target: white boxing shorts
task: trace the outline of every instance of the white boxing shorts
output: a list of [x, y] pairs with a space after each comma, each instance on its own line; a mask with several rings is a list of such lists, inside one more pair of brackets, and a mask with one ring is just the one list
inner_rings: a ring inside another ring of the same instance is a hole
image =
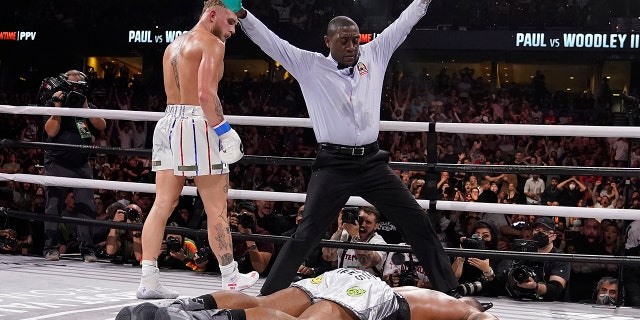
[[318, 277], [305, 279], [296, 282], [291, 285], [300, 289], [307, 293], [314, 303], [320, 300], [328, 300], [336, 303], [352, 311], [362, 320], [383, 319], [391, 315], [398, 310], [399, 304], [393, 290], [384, 282], [379, 278], [366, 271], [355, 269], [338, 268], [334, 270], [326, 272]]
[[188, 177], [219, 174], [225, 174], [229, 172], [228, 165], [221, 162], [219, 155], [220, 145], [219, 138], [204, 115], [202, 108], [198, 106], [176, 105], [168, 105], [165, 111], [165, 115], [159, 120], [154, 130], [152, 156], [152, 171], [158, 171], [172, 169], [175, 175]]

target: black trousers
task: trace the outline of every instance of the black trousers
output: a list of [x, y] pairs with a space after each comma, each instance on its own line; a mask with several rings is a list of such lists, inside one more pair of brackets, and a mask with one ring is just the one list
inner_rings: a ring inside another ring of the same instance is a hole
[[[45, 162], [45, 176], [92, 179], [93, 175], [89, 162], [77, 167], [69, 167], [54, 161], [49, 160]], [[94, 199], [94, 194], [93, 189], [77, 188], [73, 188], [74, 197], [76, 206], [74, 211], [77, 218], [91, 219], [95, 219], [97, 214]], [[45, 214], [60, 216], [69, 188], [65, 187], [51, 186], [46, 186], [46, 197]], [[45, 221], [44, 226], [45, 238], [44, 251], [57, 248], [60, 244], [60, 237], [58, 229], [59, 222]], [[90, 225], [77, 224], [77, 234], [81, 248], [90, 249], [94, 247]]]
[[269, 274], [261, 290], [261, 294], [266, 295], [288, 287], [294, 277], [299, 266], [305, 258], [319, 243], [327, 227], [336, 220], [339, 212], [351, 195], [360, 196], [374, 206], [392, 223], [401, 230], [407, 243], [411, 245], [430, 280], [436, 289], [445, 292], [457, 287], [458, 283], [451, 267], [450, 262], [431, 224], [427, 214], [420, 206], [408, 189], [388, 165], [389, 152], [378, 150], [363, 156], [342, 155], [320, 149], [312, 167], [312, 173], [308, 186], [304, 214], [295, 234], [288, 240], [279, 253]]

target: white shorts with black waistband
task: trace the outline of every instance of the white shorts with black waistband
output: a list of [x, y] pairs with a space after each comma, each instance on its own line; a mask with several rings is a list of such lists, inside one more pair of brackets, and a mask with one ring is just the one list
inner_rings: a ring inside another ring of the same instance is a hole
[[362, 320], [366, 320], [383, 319], [399, 309], [399, 304], [392, 288], [379, 278], [363, 270], [353, 269], [339, 268], [334, 270], [328, 271], [318, 277], [300, 280], [290, 285], [304, 291], [311, 298], [314, 303], [320, 300], [327, 300], [332, 301], [352, 311]]
[[219, 157], [220, 143], [219, 138], [204, 115], [201, 107], [184, 105], [168, 105], [165, 111], [165, 115], [157, 123], [153, 137], [152, 162], [152, 171], [158, 171], [172, 169], [175, 175], [188, 177], [229, 173], [228, 165], [221, 162]]

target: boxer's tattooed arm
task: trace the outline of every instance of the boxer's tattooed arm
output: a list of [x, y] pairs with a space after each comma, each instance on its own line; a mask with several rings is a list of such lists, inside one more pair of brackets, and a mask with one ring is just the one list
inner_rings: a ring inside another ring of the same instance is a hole
[[[216, 95], [214, 98], [214, 103], [215, 111], [216, 115], [222, 119], [224, 119], [224, 115], [222, 106], [219, 97]], [[223, 120], [219, 120], [221, 121]]]

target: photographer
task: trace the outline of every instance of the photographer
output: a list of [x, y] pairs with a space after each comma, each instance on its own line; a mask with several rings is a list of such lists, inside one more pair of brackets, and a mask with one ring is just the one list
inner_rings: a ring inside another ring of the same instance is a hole
[[[178, 234], [169, 234], [171, 233], [165, 235], [165, 239], [161, 245], [161, 253], [158, 259], [160, 267], [161, 266], [177, 269], [189, 269], [195, 271], [205, 271], [211, 252], [204, 250], [200, 252], [198, 251], [198, 247], [194, 241], [188, 238]], [[170, 222], [168, 226], [176, 227], [180, 226], [175, 222]], [[203, 259], [198, 259], [198, 254], [202, 255]]]
[[[91, 145], [92, 130], [96, 132], [105, 129], [106, 123], [103, 118], [96, 117], [88, 118], [52, 115], [53, 116], [45, 116], [44, 130], [47, 136], [47, 142], [77, 145]], [[46, 102], [47, 107], [84, 108], [96, 109], [95, 105], [88, 103], [85, 95], [88, 88], [86, 84], [86, 77], [82, 72], [75, 70], [70, 70], [58, 79], [46, 79], [43, 88], [48, 85], [53, 92]], [[89, 152], [83, 151], [58, 150], [46, 149], [44, 159], [45, 175], [62, 177], [86, 179], [93, 179], [93, 172], [89, 162]], [[73, 188], [73, 192], [77, 206], [74, 212], [77, 217], [87, 219], [95, 219], [97, 214], [92, 189]], [[58, 245], [59, 247], [58, 222], [46, 221], [45, 226], [45, 239], [44, 256], [46, 260], [53, 261], [59, 260]], [[67, 191], [67, 187], [47, 186], [46, 191], [47, 200], [45, 214], [59, 216]], [[90, 226], [83, 224], [77, 224], [77, 233], [80, 243], [80, 250], [85, 262], [96, 262]]]
[[[423, 288], [432, 288], [432, 285], [424, 272], [423, 267], [419, 264], [417, 259], [414, 254], [395, 252], [390, 252], [386, 260], [383, 273], [383, 279], [390, 287], [413, 286]], [[405, 245], [407, 243], [399, 243]]]
[[20, 248], [20, 242], [16, 239], [17, 233], [14, 229], [5, 229], [0, 231], [0, 253], [13, 253], [17, 252]]
[[[469, 257], [470, 258], [456, 257], [452, 264], [452, 268], [460, 284], [458, 290], [463, 295], [473, 295], [498, 296], [504, 294], [504, 286], [506, 282], [506, 275], [510, 265], [511, 261], [494, 259]], [[473, 233], [471, 237], [460, 237], [460, 247], [466, 249], [494, 250], [498, 250], [498, 242], [500, 238], [500, 232], [496, 226], [491, 222], [486, 220], [478, 220], [473, 226]]]
[[[234, 258], [238, 263], [238, 270], [242, 273], [247, 273], [251, 271], [256, 271], [259, 273], [264, 273], [269, 265], [275, 249], [272, 242], [268, 242], [248, 240], [233, 240], [233, 250]], [[269, 235], [270, 233], [257, 225], [256, 214], [257, 209], [254, 203], [250, 201], [244, 201], [237, 204], [236, 208], [238, 212], [230, 212], [229, 224], [232, 231], [244, 234], [256, 234]]]
[[[564, 298], [564, 293], [570, 277], [571, 264], [569, 262], [550, 260], [543, 263], [524, 261], [515, 261], [508, 275], [508, 290], [511, 296], [515, 298], [523, 298], [523, 297], [553, 301], [562, 301]], [[560, 252], [554, 247], [553, 242], [556, 238], [557, 227], [553, 220], [547, 217], [538, 217], [532, 225], [533, 229], [533, 243], [538, 247], [531, 250], [518, 250], [528, 252], [536, 250], [540, 253], [555, 253]], [[518, 251], [517, 245], [514, 245]]]
[[[141, 231], [136, 231], [111, 228], [106, 239], [106, 253], [111, 256], [119, 256], [123, 259], [120, 261], [124, 263], [133, 262], [139, 262], [142, 258]], [[116, 207], [113, 222], [142, 223], [144, 219], [140, 207], [134, 204], [129, 204], [124, 208], [120, 202], [115, 202], [106, 209], [109, 211]]]
[[[338, 240], [348, 242], [361, 242], [375, 244], [386, 244], [383, 238], [375, 232], [379, 227], [380, 214], [374, 207], [344, 207], [338, 217], [338, 227], [335, 233], [331, 236], [331, 240]], [[364, 270], [378, 277], [382, 278], [384, 265], [388, 252], [382, 251], [328, 248], [327, 248], [322, 249], [324, 259], [331, 262], [333, 267], [344, 268], [356, 268]]]

